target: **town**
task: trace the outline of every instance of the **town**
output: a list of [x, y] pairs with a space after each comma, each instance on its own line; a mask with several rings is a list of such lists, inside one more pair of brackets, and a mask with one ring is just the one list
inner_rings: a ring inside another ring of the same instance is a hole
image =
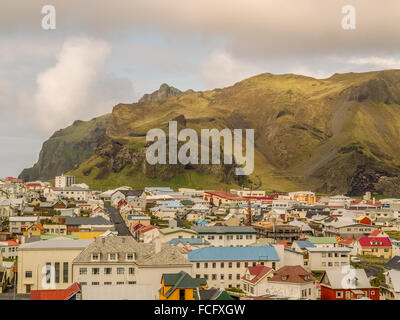
[[24, 182], [20, 179], [11, 177], [0, 179], [0, 299], [51, 300], [400, 300], [400, 199], [386, 198], [366, 192], [362, 198], [339, 195], [319, 195], [311, 191], [281, 192], [267, 193], [261, 190], [240, 189], [220, 190], [199, 190], [186, 188], [150, 187], [138, 190], [125, 186], [110, 190], [94, 190], [84, 183], [76, 183], [74, 176], [60, 175], [52, 182]]

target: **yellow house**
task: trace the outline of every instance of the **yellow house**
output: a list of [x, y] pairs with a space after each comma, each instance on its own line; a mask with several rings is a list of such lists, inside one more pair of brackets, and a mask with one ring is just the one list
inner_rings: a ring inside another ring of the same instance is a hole
[[72, 232], [71, 235], [78, 236], [78, 239], [83, 240], [91, 240], [95, 239], [99, 236], [105, 233], [103, 232]]
[[38, 224], [34, 224], [30, 226], [23, 232], [24, 237], [25, 236], [40, 236], [44, 231], [44, 227], [42, 225]]
[[178, 272], [180, 273], [176, 273], [162, 274], [161, 285], [159, 300], [198, 300], [198, 290], [204, 290], [208, 287], [205, 278], [193, 278], [187, 273], [183, 271]]

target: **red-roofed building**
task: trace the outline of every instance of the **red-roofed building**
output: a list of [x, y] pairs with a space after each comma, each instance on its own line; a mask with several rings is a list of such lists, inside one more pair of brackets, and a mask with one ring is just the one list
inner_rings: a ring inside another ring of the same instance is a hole
[[75, 283], [66, 289], [50, 290], [31, 290], [30, 295], [31, 300], [80, 300], [81, 288], [81, 286], [77, 283]]
[[205, 191], [204, 194], [203, 199], [210, 202], [212, 204], [216, 206], [220, 206], [220, 205], [228, 203], [246, 203], [247, 199], [244, 198], [234, 194], [224, 191]]
[[132, 228], [132, 232], [134, 237], [138, 242], [148, 243], [152, 243], [155, 238], [159, 237], [159, 228], [153, 225], [151, 225], [145, 226], [139, 223], [136, 223]]
[[371, 232], [368, 236], [369, 237], [389, 237], [385, 232], [379, 229], [375, 229], [375, 230]]
[[389, 259], [392, 257], [392, 245], [390, 239], [387, 237], [360, 237], [354, 246], [355, 252], [360, 255], [371, 255], [382, 258]]
[[260, 296], [266, 294], [266, 289], [268, 285], [268, 278], [273, 277], [273, 269], [260, 264], [259, 265], [248, 267], [245, 274], [242, 278], [242, 285], [244, 292], [251, 296]]
[[281, 244], [285, 247], [283, 248], [290, 249], [289, 245], [288, 245], [287, 241], [282, 241], [284, 240], [280, 241], [277, 241], [277, 244]]
[[2, 254], [3, 258], [12, 259], [17, 259], [18, 253], [17, 255], [17, 250], [20, 244], [17, 238], [13, 240], [4, 240], [0, 241], [0, 250]]
[[23, 182], [22, 179], [20, 179], [12, 177], [6, 177], [5, 180], [6, 182], [15, 183], [21, 183]]
[[266, 290], [266, 294], [276, 296], [276, 297], [303, 300], [315, 300], [317, 297], [317, 282], [315, 277], [309, 272], [299, 265], [294, 266], [285, 266], [275, 271], [272, 277], [268, 279], [268, 285]]
[[366, 201], [366, 200], [357, 199], [350, 202], [349, 210], [360, 210], [375, 209], [379, 209], [382, 207], [382, 203], [379, 201], [370, 200]]

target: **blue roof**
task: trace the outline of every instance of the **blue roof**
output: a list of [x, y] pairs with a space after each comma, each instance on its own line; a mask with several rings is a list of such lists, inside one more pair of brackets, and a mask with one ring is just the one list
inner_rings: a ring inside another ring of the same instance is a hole
[[302, 248], [315, 247], [315, 245], [309, 241], [307, 240], [303, 240], [305, 241], [295, 241], [301, 249]]
[[188, 243], [192, 245], [199, 244], [209, 244], [209, 242], [207, 240], [199, 238], [172, 238], [168, 243], [168, 244], [175, 245], [179, 243], [183, 243], [184, 244]]
[[138, 219], [142, 219], [145, 218], [150, 219], [150, 217], [146, 215], [141, 215], [129, 214], [127, 217], [128, 220]]
[[184, 207], [184, 205], [182, 205], [179, 201], [171, 200], [170, 201], [166, 201], [165, 204], [168, 207]]
[[189, 261], [255, 261], [267, 261], [265, 260], [279, 261], [280, 259], [276, 250], [273, 246], [253, 246], [251, 247], [206, 247], [195, 250], [188, 253], [188, 257]]

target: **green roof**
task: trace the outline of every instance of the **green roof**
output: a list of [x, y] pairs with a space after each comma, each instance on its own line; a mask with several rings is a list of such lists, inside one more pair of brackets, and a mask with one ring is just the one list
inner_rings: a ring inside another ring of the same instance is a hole
[[193, 233], [191, 234], [196, 234], [198, 233], [190, 229], [186, 229], [177, 227], [170, 227], [168, 228], [164, 228], [159, 230], [160, 232], [161, 233], [165, 235], [168, 234], [170, 234], [182, 231], [184, 232]]
[[193, 205], [194, 203], [190, 200], [182, 200], [181, 203], [183, 205]]
[[225, 291], [220, 292], [222, 293], [214, 300], [236, 300], [231, 296], [224, 290]]
[[41, 240], [48, 240], [50, 239], [62, 237], [62, 238], [79, 239], [79, 236], [77, 235], [42, 235], [40, 236]]
[[200, 288], [201, 286], [206, 284], [206, 280], [203, 278], [193, 278], [187, 273], [183, 271], [178, 272], [180, 273], [167, 274], [163, 274], [162, 276], [164, 280], [164, 285], [167, 286], [172, 286], [172, 287], [164, 296], [168, 298], [176, 289]]
[[309, 237], [307, 240], [314, 244], [336, 244], [337, 242], [336, 237]]

